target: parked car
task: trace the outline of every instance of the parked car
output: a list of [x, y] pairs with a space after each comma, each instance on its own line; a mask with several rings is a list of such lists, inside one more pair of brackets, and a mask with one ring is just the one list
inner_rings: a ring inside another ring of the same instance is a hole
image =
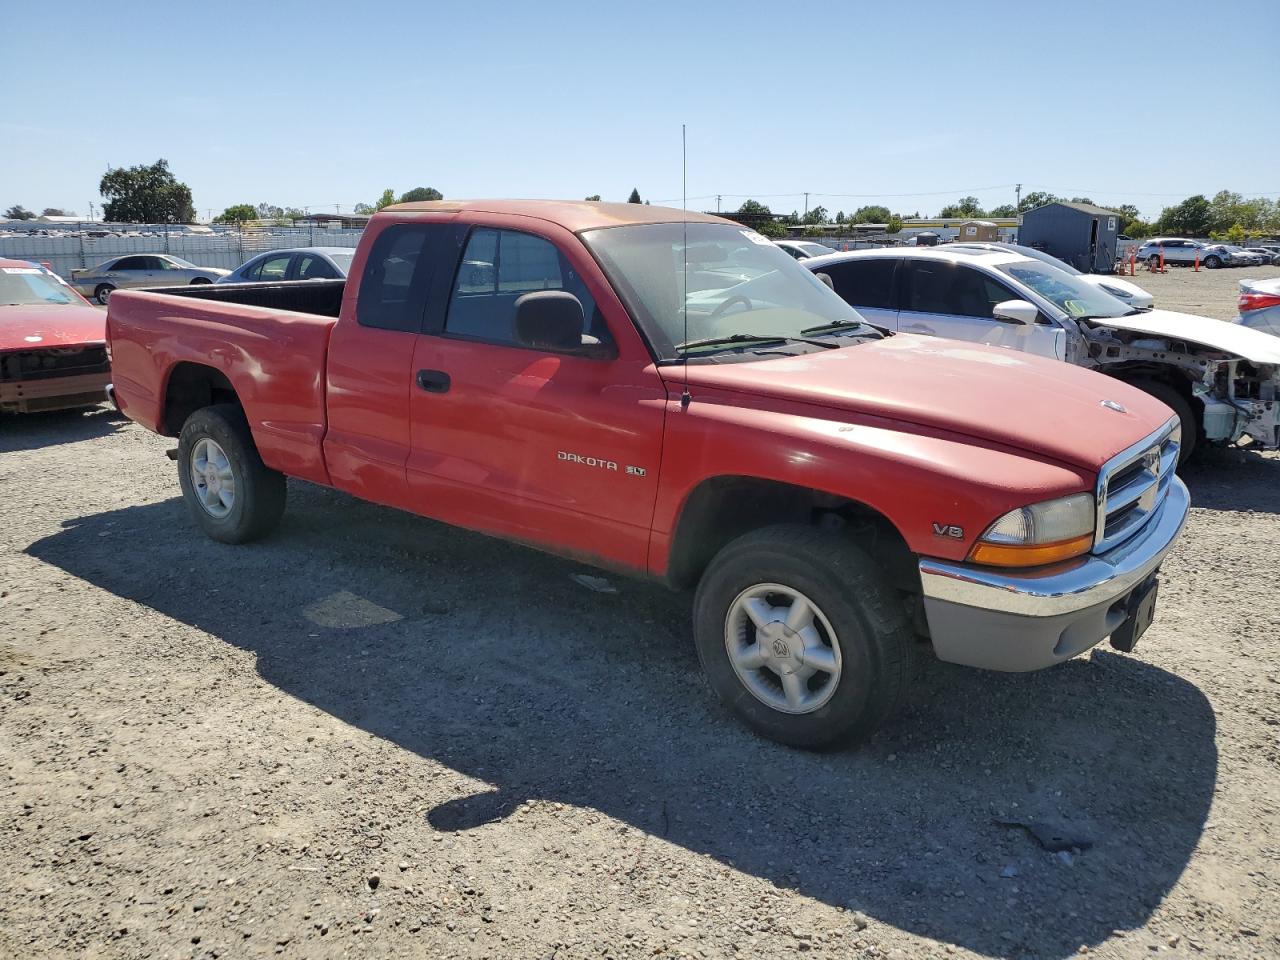
[[1246, 252], [1253, 254], [1262, 258], [1263, 264], [1270, 265], [1280, 265], [1280, 247], [1254, 246], [1245, 248]]
[[1137, 285], [1117, 276], [1111, 275], [1087, 274], [1051, 255], [1031, 247], [1015, 244], [988, 242], [965, 242], [951, 247], [953, 250], [957, 248], [1014, 253], [1050, 264], [1083, 281], [1097, 287], [1120, 300], [1131, 308], [1142, 310], [1151, 309], [1154, 304], [1154, 296]]
[[796, 260], [802, 260], [811, 257], [824, 255], [833, 252], [833, 248], [813, 241], [793, 240], [777, 240], [773, 242]]
[[1261, 266], [1270, 263], [1270, 257], [1248, 250], [1238, 245], [1226, 244], [1219, 244], [1208, 247], [1210, 251], [1225, 251], [1229, 259], [1228, 264], [1232, 266]]
[[[1032, 670], [1062, 662], [1103, 640], [1128, 651], [1154, 615], [1156, 571], [1183, 525], [1189, 498], [1175, 472], [1180, 426], [1167, 405], [1133, 387], [1033, 355], [880, 332], [768, 239], [721, 218], [645, 205], [539, 201], [400, 204], [375, 214], [360, 239], [361, 273], [348, 280], [121, 293], [110, 300], [108, 330], [122, 411], [153, 431], [177, 438], [178, 481], [195, 524], [216, 540], [238, 544], [270, 534], [286, 506], [285, 475], [683, 589], [696, 584], [693, 636], [705, 673], [730, 710], [765, 737], [809, 747], [866, 736], [904, 696], [916, 647], [912, 629], [926, 631], [943, 660], [999, 670]], [[489, 271], [461, 271], [463, 263], [489, 264]]]
[[1053, 358], [1106, 373], [1162, 400], [1176, 412], [1183, 426], [1182, 455], [1184, 462], [1200, 443], [1231, 443], [1248, 436], [1267, 450], [1280, 447], [1280, 405], [1272, 400], [1280, 375], [1280, 341], [1265, 334], [1209, 318], [1163, 310], [1138, 311], [1053, 264], [1009, 252], [969, 250], [958, 244], [931, 250], [896, 249], [835, 254], [802, 262], [805, 268], [828, 276], [836, 291], [870, 321], [888, 329], [997, 345]]
[[299, 280], [341, 279], [346, 277], [354, 254], [354, 248], [332, 247], [307, 247], [303, 248], [273, 250], [257, 255], [230, 273], [218, 279], [218, 283], [272, 282]]
[[1239, 323], [1243, 326], [1280, 337], [1280, 278], [1266, 280], [1258, 280], [1246, 279], [1239, 282], [1240, 295], [1238, 299]]
[[230, 272], [224, 269], [199, 267], [178, 257], [166, 254], [130, 254], [110, 259], [93, 268], [71, 270], [70, 284], [80, 293], [105, 305], [113, 291], [120, 289], [213, 283]]
[[105, 343], [105, 316], [57, 275], [35, 263], [0, 258], [0, 412], [29, 412], [95, 405], [104, 402], [110, 375]]
[[1165, 265], [1192, 266], [1198, 258], [1201, 265], [1209, 269], [1215, 269], [1229, 264], [1229, 258], [1221, 251], [1210, 254], [1206, 249], [1208, 245], [1198, 241], [1179, 238], [1153, 238], [1144, 242], [1137, 251], [1136, 259], [1146, 262], [1154, 267], [1159, 266], [1162, 252]]

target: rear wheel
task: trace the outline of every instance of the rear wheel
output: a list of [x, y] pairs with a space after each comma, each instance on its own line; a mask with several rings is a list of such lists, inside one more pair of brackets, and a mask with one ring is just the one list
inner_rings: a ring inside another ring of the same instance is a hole
[[94, 295], [97, 302], [102, 305], [107, 305], [110, 296], [115, 288], [109, 284], [100, 284], [95, 289]]
[[209, 284], [212, 282], [207, 278], [201, 277], [197, 277], [190, 280], [190, 285], [196, 285]]
[[1181, 445], [1178, 464], [1179, 468], [1191, 459], [1199, 443], [1200, 422], [1190, 401], [1168, 383], [1152, 380], [1134, 380], [1131, 385], [1163, 402], [1172, 409], [1178, 417], [1181, 427]]
[[242, 409], [236, 404], [219, 404], [198, 410], [188, 418], [181, 431], [178, 449], [179, 478], [184, 498], [194, 519], [211, 539], [227, 543], [244, 543], [264, 537], [278, 524], [286, 503], [286, 483], [284, 475], [265, 466], [256, 448]]
[[700, 582], [695, 602], [695, 639], [700, 660], [711, 686], [735, 715], [760, 735], [794, 747], [819, 748], [867, 738], [901, 701], [907, 689], [914, 647], [911, 634], [894, 592], [870, 558], [840, 534], [812, 526], [775, 526], [748, 533], [729, 544], [715, 557]]

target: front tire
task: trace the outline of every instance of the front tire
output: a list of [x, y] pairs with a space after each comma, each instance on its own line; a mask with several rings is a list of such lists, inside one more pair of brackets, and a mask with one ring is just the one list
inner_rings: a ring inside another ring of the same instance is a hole
[[1214, 254], [1205, 258], [1202, 265], [1207, 269], [1216, 269], [1222, 266], [1222, 260]]
[[1163, 402], [1172, 409], [1179, 419], [1181, 427], [1181, 447], [1179, 453], [1178, 469], [1190, 461], [1196, 450], [1199, 443], [1201, 424], [1191, 403], [1169, 383], [1153, 380], [1136, 380], [1131, 382], [1132, 386]]
[[730, 542], [713, 560], [698, 585], [694, 611], [695, 643], [707, 680], [729, 709], [752, 730], [781, 744], [814, 749], [866, 739], [900, 703], [908, 686], [915, 643], [895, 593], [870, 557], [838, 533], [813, 527], [786, 525], [759, 529]]
[[196, 277], [191, 280], [189, 285], [196, 285], [209, 284], [212, 282], [208, 278], [200, 277]]
[[95, 289], [95, 299], [100, 305], [107, 306], [110, 295], [115, 289], [111, 284], [100, 284]]
[[177, 459], [181, 489], [193, 518], [209, 537], [220, 542], [236, 544], [261, 539], [277, 526], [286, 504], [286, 481], [284, 475], [265, 466], [257, 450], [242, 409], [237, 404], [218, 404], [198, 410], [187, 419], [180, 434]]

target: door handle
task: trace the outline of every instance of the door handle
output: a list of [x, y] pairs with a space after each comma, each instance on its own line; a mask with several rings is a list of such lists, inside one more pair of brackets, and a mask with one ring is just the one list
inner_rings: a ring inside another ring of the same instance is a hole
[[416, 381], [419, 388], [427, 392], [436, 393], [446, 393], [450, 388], [451, 380], [448, 374], [442, 371], [422, 369], [416, 373]]

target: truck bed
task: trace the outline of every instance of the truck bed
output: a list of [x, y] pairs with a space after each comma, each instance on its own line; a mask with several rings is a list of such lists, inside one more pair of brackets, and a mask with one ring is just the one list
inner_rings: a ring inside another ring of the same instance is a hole
[[244, 409], [262, 459], [270, 467], [301, 478], [329, 483], [321, 447], [326, 427], [325, 374], [329, 338], [338, 313], [346, 281], [291, 281], [277, 284], [200, 285], [153, 291], [117, 291], [108, 304], [107, 331], [115, 393], [125, 414], [163, 435], [176, 436], [190, 410], [218, 400], [219, 391], [231, 389]]

